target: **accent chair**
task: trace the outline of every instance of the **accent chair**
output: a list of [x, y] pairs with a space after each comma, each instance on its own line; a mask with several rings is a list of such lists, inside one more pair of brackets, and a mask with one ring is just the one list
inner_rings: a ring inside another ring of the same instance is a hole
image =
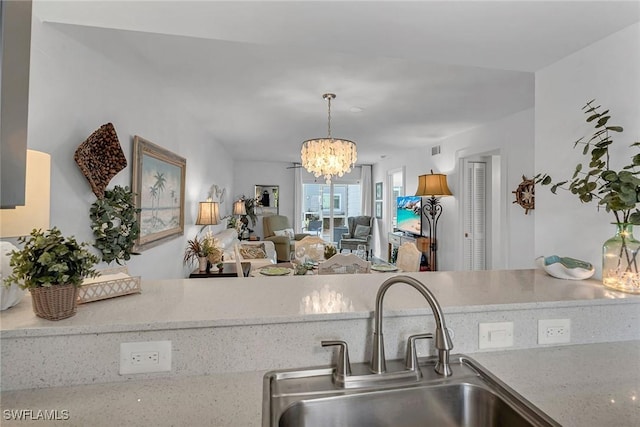
[[278, 262], [286, 262], [290, 261], [292, 251], [295, 251], [295, 242], [300, 240], [310, 235], [306, 233], [295, 233], [290, 224], [288, 217], [280, 215], [272, 215], [263, 217], [263, 224], [264, 240], [274, 242]]
[[348, 232], [344, 233], [339, 243], [339, 251], [340, 253], [345, 249], [349, 249], [351, 252], [357, 250], [358, 245], [365, 245], [367, 259], [369, 259], [370, 253], [370, 246], [372, 238], [372, 226], [373, 218], [370, 216], [359, 216], [355, 217], [347, 217], [348, 225]]
[[353, 254], [349, 253], [350, 254], [336, 254], [327, 260], [319, 264], [318, 269], [318, 275], [333, 274], [349, 274], [370, 273], [371, 267], [371, 261], [366, 261]]
[[296, 259], [301, 255], [316, 262], [321, 262], [325, 260], [324, 255], [324, 251], [326, 246], [326, 242], [321, 238], [317, 236], [308, 236], [295, 243]]
[[414, 242], [404, 242], [398, 249], [398, 254], [396, 262], [396, 266], [403, 272], [415, 272], [420, 271], [420, 262], [422, 254], [418, 249]]
[[322, 220], [310, 220], [308, 226], [305, 228], [303, 228], [303, 232], [305, 230], [318, 236], [322, 234], [323, 229], [322, 224]]

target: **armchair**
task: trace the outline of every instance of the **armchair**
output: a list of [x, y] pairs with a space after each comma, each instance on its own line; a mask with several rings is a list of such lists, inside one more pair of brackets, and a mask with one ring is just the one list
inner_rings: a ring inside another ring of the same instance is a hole
[[292, 251], [295, 251], [295, 241], [301, 240], [310, 234], [304, 233], [295, 233], [292, 228], [287, 217], [280, 215], [272, 215], [263, 217], [263, 224], [264, 240], [274, 242], [278, 262], [286, 262], [290, 261], [290, 255]]
[[372, 216], [358, 216], [356, 217], [348, 217], [348, 232], [343, 234], [339, 243], [339, 252], [341, 253], [344, 248], [353, 251], [357, 249], [358, 245], [365, 245], [366, 248], [367, 260], [370, 255], [370, 247], [372, 236]]
[[308, 231], [309, 233], [313, 233], [317, 235], [318, 236], [322, 235], [323, 227], [322, 220], [310, 220], [308, 224], [308, 226], [303, 228], [303, 231]]

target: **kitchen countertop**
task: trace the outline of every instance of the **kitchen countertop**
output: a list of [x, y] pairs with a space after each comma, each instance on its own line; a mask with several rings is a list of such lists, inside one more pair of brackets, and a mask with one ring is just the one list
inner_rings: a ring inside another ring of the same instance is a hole
[[[132, 331], [230, 326], [370, 318], [375, 305], [376, 290], [383, 281], [392, 275], [388, 273], [373, 274], [210, 279], [158, 280], [142, 282], [142, 293], [80, 305], [76, 316], [54, 322], [34, 317], [28, 294], [18, 305], [0, 313], [0, 331], [3, 338], [12, 338], [75, 334], [87, 334]], [[426, 284], [437, 298], [446, 313], [480, 312], [544, 307], [620, 304], [628, 303], [638, 304], [640, 296], [609, 291], [596, 280], [575, 281], [556, 279], [537, 269], [526, 270], [456, 271], [405, 273]], [[407, 286], [396, 286], [388, 292], [385, 301], [385, 311], [392, 315], [414, 315], [424, 311], [424, 299], [416, 298], [415, 290]], [[322, 298], [323, 292], [339, 295], [341, 303], [339, 311], [335, 306], [312, 306], [314, 296]]]
[[[316, 349], [318, 340], [338, 336], [350, 342], [352, 354], [364, 360], [366, 326], [374, 309], [376, 292], [382, 282], [394, 274], [344, 275], [142, 281], [142, 293], [81, 305], [74, 317], [54, 322], [34, 317], [29, 295], [13, 308], [0, 312], [0, 332], [2, 340], [2, 425], [26, 425], [8, 420], [12, 410], [31, 410], [30, 418], [38, 417], [38, 410], [58, 411], [59, 425], [183, 426], [259, 426], [261, 421], [262, 379], [266, 369], [295, 368], [328, 362], [330, 354]], [[640, 297], [606, 290], [598, 280], [572, 281], [556, 279], [539, 270], [507, 270], [499, 271], [407, 273], [427, 285], [439, 301], [456, 333], [454, 341], [459, 352], [467, 353], [564, 426], [638, 425], [638, 396], [640, 373], [640, 341], [637, 331]], [[118, 345], [122, 342], [161, 340], [172, 340], [173, 363], [170, 375], [129, 377], [118, 375]], [[384, 311], [388, 327], [387, 331], [399, 335], [416, 330], [426, 310], [424, 301], [410, 286], [394, 286], [386, 293]], [[517, 351], [477, 352], [477, 322], [502, 320], [515, 322]], [[572, 318], [572, 342], [584, 344], [542, 348], [535, 343], [536, 319], [544, 315]], [[66, 343], [74, 343], [71, 351], [66, 353], [68, 366], [45, 355]], [[611, 344], [593, 343], [612, 340], [631, 340]], [[209, 344], [214, 336], [218, 345]]]
[[[46, 425], [79, 426], [193, 426], [248, 427], [261, 425], [262, 380], [265, 371], [165, 379], [143, 380], [127, 382], [2, 392], [3, 426]], [[469, 354], [475, 359], [499, 377], [510, 386], [565, 427], [640, 426], [640, 341], [565, 346]], [[9, 410], [31, 409], [34, 418], [40, 410], [56, 410], [60, 419], [68, 415], [68, 420], [48, 423], [40, 420], [28, 421], [9, 421]]]

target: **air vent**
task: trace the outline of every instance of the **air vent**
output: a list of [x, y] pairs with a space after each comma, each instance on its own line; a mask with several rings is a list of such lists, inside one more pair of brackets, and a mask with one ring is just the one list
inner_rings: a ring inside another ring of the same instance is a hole
[[434, 145], [431, 149], [432, 156], [434, 156], [440, 154], [441, 150], [441, 146], [439, 145], [435, 146]]

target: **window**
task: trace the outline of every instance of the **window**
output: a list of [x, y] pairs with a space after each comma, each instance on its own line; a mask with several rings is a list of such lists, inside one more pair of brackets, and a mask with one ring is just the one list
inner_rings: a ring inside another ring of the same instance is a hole
[[390, 218], [389, 230], [395, 230], [397, 226], [397, 197], [404, 196], [404, 168], [398, 169], [389, 171], [387, 176], [388, 186], [387, 184], [389, 201], [388, 205], [389, 207], [388, 218]]
[[359, 183], [352, 184], [348, 183], [333, 182], [329, 185], [314, 183], [303, 183], [303, 204], [302, 209], [305, 232], [311, 220], [322, 220], [322, 236], [326, 241], [331, 242], [338, 243], [342, 233], [346, 231], [348, 217], [361, 215], [361, 188]]
[[[336, 211], [341, 211], [341, 207], [342, 195], [340, 194], [334, 194], [333, 201], [333, 210]], [[322, 204], [323, 210], [329, 211], [330, 207], [330, 192], [323, 192], [323, 200]]]

